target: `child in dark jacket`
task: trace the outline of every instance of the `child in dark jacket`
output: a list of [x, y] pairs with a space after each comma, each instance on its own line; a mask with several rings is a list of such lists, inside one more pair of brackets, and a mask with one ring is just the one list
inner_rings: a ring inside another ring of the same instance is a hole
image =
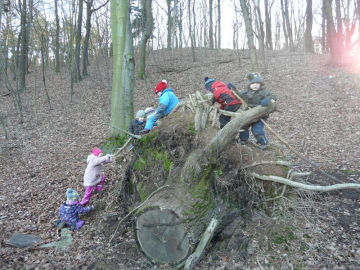
[[93, 206], [89, 206], [85, 207], [79, 204], [79, 197], [78, 193], [74, 190], [70, 188], [68, 188], [66, 192], [66, 196], [67, 198], [66, 202], [61, 205], [59, 211], [60, 218], [61, 222], [66, 222], [64, 223], [72, 229], [72, 230], [79, 229], [83, 226], [84, 222], [84, 221], [80, 219], [79, 214], [85, 214], [93, 210]]
[[[265, 107], [269, 105], [270, 100], [276, 100], [276, 97], [266, 90], [265, 85], [259, 73], [253, 72], [247, 75], [248, 83], [247, 88], [239, 92], [239, 96], [243, 99], [249, 108], [255, 107], [259, 105]], [[257, 143], [261, 149], [265, 149], [268, 144], [268, 140], [265, 134], [264, 129], [264, 123], [260, 120], [257, 121], [249, 125], [242, 127], [243, 132], [242, 130], [239, 134], [240, 143], [245, 144], [249, 137], [249, 126], [253, 134], [257, 141]], [[262, 119], [265, 120], [269, 117], [267, 116]]]
[[145, 128], [146, 120], [146, 115], [144, 110], [140, 110], [138, 111], [137, 111], [135, 119], [133, 119], [130, 123], [128, 130], [130, 133], [135, 135], [139, 135], [141, 130], [142, 130]]

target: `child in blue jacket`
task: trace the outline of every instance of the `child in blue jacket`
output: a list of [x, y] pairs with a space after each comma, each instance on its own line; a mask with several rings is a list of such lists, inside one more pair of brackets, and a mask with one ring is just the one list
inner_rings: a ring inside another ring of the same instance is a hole
[[157, 84], [153, 92], [159, 96], [159, 104], [156, 110], [156, 113], [147, 120], [145, 127], [141, 132], [140, 130], [140, 134], [145, 134], [149, 132], [153, 127], [157, 120], [166, 116], [174, 109], [177, 104], [178, 104], [179, 100], [171, 88], [167, 88], [167, 80], [163, 80], [158, 83]]

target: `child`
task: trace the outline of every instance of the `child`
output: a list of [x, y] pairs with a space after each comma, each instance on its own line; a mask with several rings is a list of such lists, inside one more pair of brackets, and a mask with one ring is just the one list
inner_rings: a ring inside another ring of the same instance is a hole
[[[247, 75], [248, 83], [247, 89], [239, 92], [240, 97], [246, 102], [249, 108], [252, 108], [260, 105], [264, 107], [268, 106], [271, 99], [276, 100], [276, 97], [271, 94], [265, 87], [264, 83], [259, 73], [253, 72]], [[244, 130], [239, 133], [240, 144], [246, 144], [249, 137], [249, 132], [248, 130], [250, 126], [253, 134], [257, 141], [257, 143], [261, 149], [265, 149], [268, 144], [268, 140], [265, 134], [264, 129], [264, 125], [261, 120], [255, 122], [241, 128]], [[265, 120], [269, 117], [267, 116], [263, 118]]]
[[80, 220], [79, 214], [85, 214], [93, 210], [93, 206], [89, 206], [85, 207], [81, 205], [80, 205], [78, 200], [79, 196], [77, 192], [74, 190], [70, 188], [68, 188], [66, 192], [66, 196], [67, 198], [66, 202], [61, 205], [59, 209], [59, 213], [61, 222], [63, 222], [73, 230], [78, 229], [79, 229], [83, 226], [84, 222], [83, 220]]
[[178, 104], [179, 100], [171, 88], [167, 88], [167, 81], [165, 80], [161, 80], [163, 81], [158, 82], [153, 92], [159, 96], [159, 104], [154, 115], [150, 117], [148, 121], [146, 123], [145, 127], [141, 132], [140, 130], [140, 134], [145, 134], [149, 132], [151, 130], [158, 119], [167, 116], [175, 107]]
[[[221, 105], [219, 109], [232, 112], [235, 112], [240, 108], [241, 104], [242, 104], [240, 100], [236, 99], [236, 98], [228, 87], [224, 82], [218, 81], [215, 80], [211, 78], [205, 77], [205, 88], [213, 93], [213, 99], [212, 103], [213, 105], [216, 101], [217, 102]], [[221, 130], [231, 119], [231, 116], [227, 116], [222, 114], [219, 117], [220, 126]]]
[[105, 180], [105, 176], [102, 171], [103, 164], [109, 163], [113, 161], [114, 156], [109, 154], [102, 156], [102, 150], [98, 148], [92, 148], [92, 154], [89, 155], [87, 159], [87, 167], [85, 171], [84, 177], [84, 181], [83, 185], [85, 186], [85, 191], [84, 196], [80, 203], [82, 205], [86, 205], [89, 201], [94, 191], [95, 190], [100, 192], [103, 188]]
[[146, 118], [145, 111], [143, 110], [138, 110], [136, 114], [136, 118], [131, 121], [129, 127], [128, 131], [132, 134], [137, 135], [141, 134], [139, 132], [144, 129], [146, 121], [145, 116]]
[[149, 107], [145, 109], [145, 113], [146, 121], [152, 116], [155, 114], [155, 111], [153, 107]]

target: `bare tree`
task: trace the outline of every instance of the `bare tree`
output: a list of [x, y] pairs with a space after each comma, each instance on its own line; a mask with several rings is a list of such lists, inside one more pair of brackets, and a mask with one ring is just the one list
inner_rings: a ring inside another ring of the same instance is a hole
[[[193, 5], [191, 9], [191, 0], [188, 0], [188, 18], [189, 36], [191, 45], [192, 59], [194, 63], [196, 61], [195, 50], [195, 33], [194, 35], [195, 29], [195, 19], [194, 17], [194, 25], [192, 24], [191, 17], [191, 10], [193, 10], [195, 5], [195, 2], [193, 2]], [[195, 16], [193, 11], [193, 15], [195, 18]]]
[[26, 76], [27, 68], [26, 70], [27, 56], [27, 42], [26, 31], [27, 11], [27, 1], [25, 0], [22, 1], [22, 6], [20, 0], [19, 1], [19, 6], [21, 6], [21, 26], [20, 35], [19, 37], [21, 41], [21, 50], [19, 62], [19, 86], [20, 90], [25, 88], [26, 80]]
[[140, 43], [140, 53], [138, 70], [138, 74], [137, 74], [139, 79], [144, 79], [145, 77], [145, 72], [146, 50], [146, 46], [147, 42], [151, 35], [153, 30], [153, 26], [152, 5], [152, 0], [142, 0], [142, 17], [145, 21], [144, 27], [141, 40]]
[[254, 32], [252, 27], [252, 23], [249, 12], [249, 9], [247, 5], [246, 0], [240, 0], [240, 3], [243, 16], [245, 24], [246, 31], [248, 42], [248, 46], [250, 54], [251, 64], [252, 62], [252, 68], [254, 71], [258, 70], [258, 65], [257, 61], [256, 50], [254, 42]]
[[313, 22], [312, 7], [312, 0], [307, 0], [306, 15], [306, 27], [304, 36], [305, 42], [305, 51], [308, 53], [313, 53], [314, 51], [314, 49], [312, 37], [312, 26]]
[[59, 38], [60, 32], [60, 27], [58, 11], [58, 1], [54, 1], [55, 3], [55, 21], [56, 25], [55, 42], [55, 63], [56, 61], [55, 68], [55, 72], [58, 73], [60, 72], [60, 42]]
[[213, 0], [209, 0], [209, 43], [210, 49], [214, 49], [214, 45], [213, 28]]
[[167, 49], [171, 49], [172, 47], [172, 22], [171, 5], [171, 0], [168, 0], [166, 1], [167, 5]]
[[[290, 21], [289, 10], [288, 4], [288, 0], [281, 0], [281, 5], [283, 13], [283, 18], [286, 29], [286, 34], [288, 38], [289, 44], [288, 43], [290, 51], [294, 51], [295, 50], [294, 45], [292, 29]], [[284, 30], [285, 32], [285, 29]]]
[[269, 7], [269, 0], [265, 0], [264, 2], [265, 16], [265, 26], [266, 32], [265, 30], [266, 36], [266, 41], [265, 43], [267, 48], [271, 50], [273, 50], [272, 34], [271, 17], [271, 9], [272, 5], [274, 2], [274, 0], [273, 1]]
[[83, 5], [83, 0], [79, 0], [78, 3], [79, 3], [78, 10], [77, 29], [76, 33], [75, 50], [75, 60], [74, 77], [74, 81], [77, 82], [81, 80], [80, 65], [80, 60], [81, 40], [82, 21]]

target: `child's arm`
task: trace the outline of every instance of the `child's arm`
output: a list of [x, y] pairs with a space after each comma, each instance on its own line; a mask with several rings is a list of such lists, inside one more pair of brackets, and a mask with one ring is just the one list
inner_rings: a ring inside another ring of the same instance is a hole
[[79, 214], [85, 214], [91, 211], [92, 209], [93, 211], [93, 206], [85, 206], [87, 207], [79, 205], [78, 204], [77, 210]]
[[93, 161], [93, 165], [95, 166], [101, 164], [109, 163], [113, 161], [113, 155], [107, 154], [107, 155], [99, 157], [96, 157]]

